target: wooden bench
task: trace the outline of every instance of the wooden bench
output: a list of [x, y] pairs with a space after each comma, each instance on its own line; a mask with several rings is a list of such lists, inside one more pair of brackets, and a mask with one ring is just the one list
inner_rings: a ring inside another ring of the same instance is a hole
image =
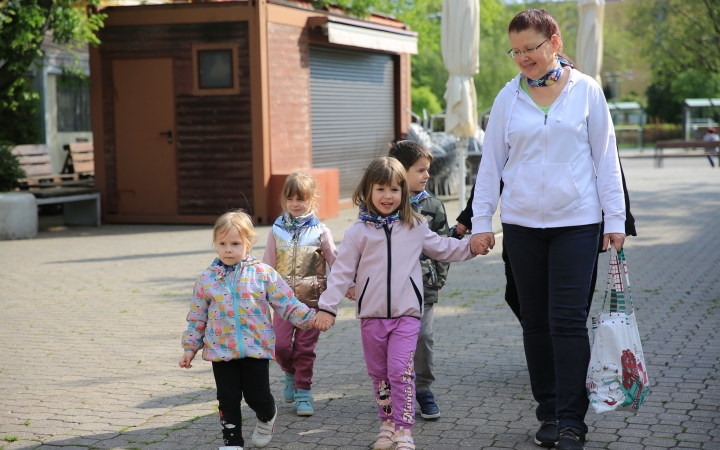
[[64, 145], [64, 150], [68, 152], [61, 172], [64, 174], [76, 174], [81, 178], [94, 177], [94, 155], [93, 144], [89, 142], [78, 142]]
[[55, 187], [61, 184], [88, 185], [88, 181], [80, 181], [78, 174], [54, 174], [52, 168], [51, 159], [47, 145], [21, 145], [13, 148], [12, 153], [17, 157], [21, 167], [26, 172], [26, 177], [20, 180], [21, 185], [21, 189], [29, 189]]
[[27, 177], [21, 181], [21, 190], [25, 190], [35, 196], [37, 205], [63, 204], [64, 221], [66, 225], [93, 225], [97, 226], [101, 225], [100, 210], [100, 192], [92, 186], [94, 179], [80, 179], [80, 173], [64, 174], [53, 174], [49, 152], [47, 145], [22, 145], [14, 148], [11, 152], [17, 156], [21, 166], [26, 173]]
[[[716, 156], [720, 157], [715, 150], [720, 146], [720, 142], [712, 141], [659, 141], [656, 143], [654, 156], [655, 162], [655, 167], [659, 168], [663, 166], [662, 162], [664, 158], [691, 157], [711, 157]], [[662, 152], [666, 149], [680, 149], [685, 150], [681, 153], [673, 153], [669, 154]], [[686, 152], [689, 150], [699, 150], [702, 152]], [[719, 165], [720, 167], [720, 158]]]

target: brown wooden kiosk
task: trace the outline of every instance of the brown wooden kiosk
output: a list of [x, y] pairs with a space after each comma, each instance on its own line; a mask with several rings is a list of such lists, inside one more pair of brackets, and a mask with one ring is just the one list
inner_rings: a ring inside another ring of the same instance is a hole
[[258, 224], [267, 224], [279, 214], [278, 196], [286, 175], [298, 169], [314, 171], [322, 194], [321, 217], [337, 216], [339, 204], [351, 194], [369, 160], [386, 152], [388, 143], [406, 134], [410, 116], [410, 54], [417, 52], [417, 35], [392, 18], [371, 15], [366, 21], [348, 18], [339, 11], [315, 11], [309, 3], [283, 0], [254, 0], [230, 2], [153, 5], [105, 8], [108, 16], [100, 33], [101, 45], [90, 52], [96, 185], [101, 192], [104, 223], [210, 223], [229, 208], [249, 209]]

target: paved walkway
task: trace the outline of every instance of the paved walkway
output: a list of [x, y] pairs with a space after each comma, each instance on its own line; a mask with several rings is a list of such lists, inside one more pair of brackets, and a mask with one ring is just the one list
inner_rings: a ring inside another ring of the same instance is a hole
[[[0, 241], [0, 449], [216, 449], [220, 443], [214, 384], [209, 364], [198, 359], [194, 369], [181, 371], [176, 364], [182, 352], [179, 344], [194, 279], [213, 259], [210, 227], [156, 226], [106, 226], [45, 231], [32, 241]], [[639, 413], [588, 414], [590, 429], [588, 447], [615, 450], [648, 450], [674, 447], [720, 450], [720, 307], [720, 194], [720, 171], [698, 159], [667, 161], [664, 169], [652, 169], [652, 159], [626, 161], [625, 167], [640, 236], [628, 240], [627, 255], [653, 391]], [[490, 255], [453, 266], [437, 310], [436, 354], [438, 382], [433, 386], [444, 416], [430, 423], [418, 418], [415, 434], [419, 449], [499, 448], [536, 449], [531, 438], [536, 426], [518, 324], [503, 301], [504, 278], [499, 246]], [[297, 418], [291, 405], [280, 402], [276, 434], [268, 449], [368, 449], [376, 433], [375, 405], [360, 348], [358, 324], [349, 305], [345, 305], [334, 328], [320, 338], [314, 388], [316, 414], [309, 418]], [[329, 223], [338, 241], [353, 218], [347, 213]], [[274, 363], [271, 369], [274, 397], [281, 400], [280, 371]], [[255, 420], [244, 408], [247, 445]], [[267, 228], [262, 228], [257, 255], [264, 245]], [[458, 202], [448, 202], [452, 218]]]

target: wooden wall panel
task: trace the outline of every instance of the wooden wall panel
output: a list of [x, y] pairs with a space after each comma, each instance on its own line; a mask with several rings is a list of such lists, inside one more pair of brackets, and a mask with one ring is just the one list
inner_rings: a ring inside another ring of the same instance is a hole
[[[114, 58], [174, 58], [174, 76], [172, 81], [175, 95], [178, 198], [178, 214], [183, 215], [218, 215], [232, 208], [253, 209], [252, 139], [251, 124], [248, 34], [248, 22], [223, 22], [219, 23], [179, 24], [105, 27], [100, 32], [101, 45], [100, 49], [103, 72], [104, 138], [106, 165], [107, 211], [111, 214], [117, 213], [112, 63]], [[236, 43], [238, 47], [238, 69], [240, 76], [240, 93], [236, 95], [206, 96], [193, 96], [192, 44]]]

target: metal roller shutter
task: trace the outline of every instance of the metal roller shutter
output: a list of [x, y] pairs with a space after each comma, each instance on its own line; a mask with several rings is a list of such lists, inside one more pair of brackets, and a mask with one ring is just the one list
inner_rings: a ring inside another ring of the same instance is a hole
[[340, 198], [347, 198], [351, 196], [369, 162], [376, 157], [386, 155], [389, 145], [395, 138], [394, 66], [392, 56], [388, 55], [317, 46], [310, 46], [311, 103], [313, 166], [319, 168], [340, 168]]

